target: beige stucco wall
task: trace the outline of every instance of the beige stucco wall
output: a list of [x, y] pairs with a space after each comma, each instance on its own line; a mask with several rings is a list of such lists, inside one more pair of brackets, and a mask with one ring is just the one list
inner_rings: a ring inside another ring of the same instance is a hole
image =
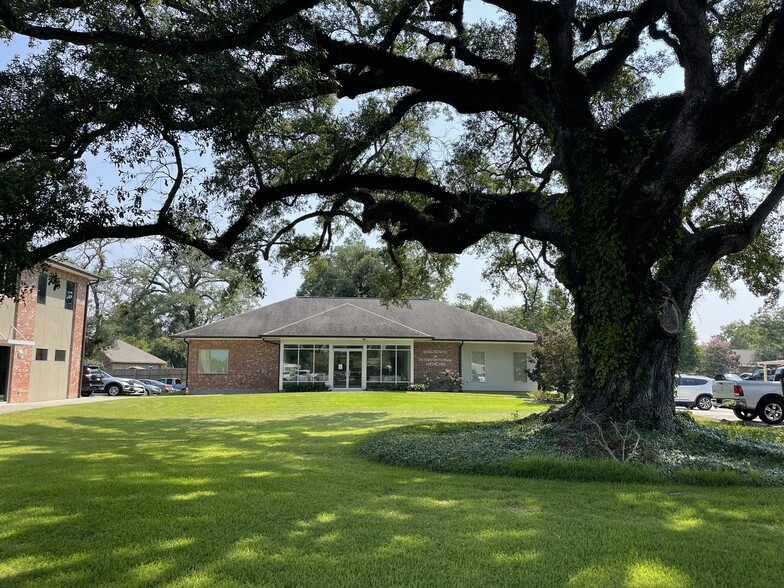
[[[48, 349], [48, 357], [46, 361], [33, 361], [31, 376], [29, 401], [35, 401], [67, 398], [71, 363], [74, 310], [65, 309], [66, 280], [74, 278], [66, 274], [60, 273], [61, 277], [60, 287], [56, 291], [52, 285], [48, 285], [46, 304], [38, 304], [36, 310], [35, 337], [35, 349]], [[65, 350], [65, 361], [55, 361], [55, 350]], [[82, 284], [77, 284], [76, 297], [84, 294], [78, 291]]]
[[5, 344], [5, 338], [13, 338], [11, 326], [14, 320], [14, 305], [13, 300], [6, 299], [2, 302], [0, 302], [0, 336], [0, 344]]
[[[518, 352], [526, 353], [529, 364], [529, 370], [533, 367], [530, 362], [533, 344], [511, 344], [471, 342], [465, 342], [462, 348], [462, 366], [463, 390], [470, 391], [495, 391], [528, 392], [537, 390], [537, 383], [529, 378], [526, 382], [514, 382], [514, 374], [513, 353]], [[471, 355], [475, 351], [480, 351], [485, 353], [486, 382], [472, 382]]]

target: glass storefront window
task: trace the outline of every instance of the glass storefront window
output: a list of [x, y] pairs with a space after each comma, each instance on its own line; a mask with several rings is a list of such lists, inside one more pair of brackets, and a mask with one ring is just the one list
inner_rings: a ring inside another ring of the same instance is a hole
[[318, 345], [306, 344], [304, 345], [284, 345], [283, 356], [283, 382], [322, 382], [327, 380], [329, 369], [329, 345]]
[[411, 347], [403, 345], [367, 345], [367, 363], [366, 370], [367, 382], [410, 383], [411, 379], [410, 365], [411, 361]]

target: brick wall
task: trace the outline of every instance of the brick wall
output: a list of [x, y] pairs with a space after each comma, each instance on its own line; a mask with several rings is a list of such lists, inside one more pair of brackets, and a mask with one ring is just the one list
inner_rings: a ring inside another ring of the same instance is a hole
[[[195, 340], [189, 342], [187, 387], [192, 392], [220, 391], [246, 391], [265, 392], [278, 391], [279, 377], [279, 344], [255, 339], [253, 340]], [[228, 349], [228, 374], [198, 374], [198, 351], [202, 349]]]
[[85, 312], [88, 296], [89, 281], [85, 278], [74, 274], [68, 274], [58, 269], [62, 280], [73, 280], [76, 284], [76, 294], [74, 303], [71, 344], [68, 389], [67, 398], [76, 398], [80, 396], [81, 382], [81, 369], [83, 356]]
[[[35, 348], [31, 346], [13, 346], [11, 350], [11, 358], [8, 399], [11, 403], [28, 401], [31, 377], [31, 371]], [[36, 299], [36, 290], [25, 292], [24, 298], [16, 304], [14, 325], [19, 332], [11, 331], [8, 337], [19, 338], [24, 338], [31, 341], [35, 340]], [[21, 277], [21, 284], [26, 285], [37, 285], [37, 275], [26, 271]]]
[[423, 383], [428, 379], [432, 381], [439, 380], [445, 370], [450, 370], [458, 374], [460, 373], [460, 343], [454, 342], [414, 342], [414, 382]]

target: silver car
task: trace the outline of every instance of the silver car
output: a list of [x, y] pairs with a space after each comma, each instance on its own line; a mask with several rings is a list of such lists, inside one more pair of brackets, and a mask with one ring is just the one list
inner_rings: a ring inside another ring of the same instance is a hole
[[149, 396], [154, 394], [157, 395], [161, 394], [162, 390], [161, 387], [152, 384], [150, 380], [142, 380], [134, 379], [133, 382], [135, 384], [143, 387], [145, 395]]

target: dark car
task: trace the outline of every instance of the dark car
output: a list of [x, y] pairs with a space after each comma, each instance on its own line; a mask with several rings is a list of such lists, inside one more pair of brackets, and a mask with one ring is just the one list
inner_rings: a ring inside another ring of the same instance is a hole
[[784, 366], [776, 368], [776, 369], [773, 380], [776, 381], [781, 381], [784, 377]]
[[81, 396], [88, 397], [94, 392], [103, 390], [103, 378], [101, 370], [98, 366], [85, 365], [82, 370], [81, 387]]
[[[765, 380], [765, 370], [761, 368], [754, 370], [749, 380]], [[767, 371], [767, 381], [773, 381], [775, 373], [775, 368], [769, 368]]]

